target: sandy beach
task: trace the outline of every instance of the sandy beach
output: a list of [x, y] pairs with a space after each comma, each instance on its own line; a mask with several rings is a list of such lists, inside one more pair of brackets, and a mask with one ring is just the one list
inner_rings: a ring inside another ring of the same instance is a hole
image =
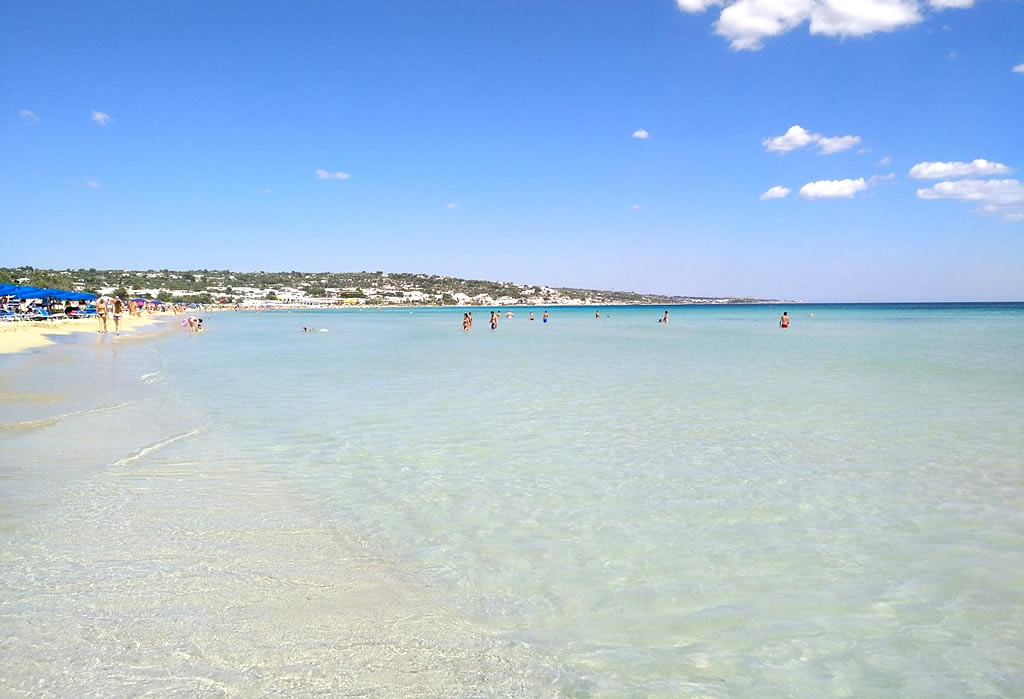
[[[93, 319], [66, 319], [50, 321], [21, 321], [0, 323], [0, 354], [11, 354], [54, 344], [53, 336], [81, 333], [97, 334], [97, 321]], [[153, 326], [173, 316], [168, 313], [146, 314], [140, 317], [126, 316], [121, 319], [121, 334], [131, 334], [137, 332], [141, 329]], [[109, 325], [109, 334], [115, 338], [112, 321]]]

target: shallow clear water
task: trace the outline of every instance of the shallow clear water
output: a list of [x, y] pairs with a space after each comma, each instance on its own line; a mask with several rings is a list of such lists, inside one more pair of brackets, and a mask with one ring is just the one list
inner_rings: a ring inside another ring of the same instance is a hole
[[521, 309], [492, 333], [480, 308], [472, 332], [461, 333], [461, 310], [223, 313], [207, 317], [208, 332], [122, 342], [97, 337], [2, 361], [0, 496], [1, 691], [226, 694], [341, 692], [407, 695], [1020, 695], [1024, 687], [1024, 304], [946, 306], [796, 306], [787, 332], [776, 327], [781, 307], [680, 307], [663, 326], [659, 308], [557, 309], [546, 326]]

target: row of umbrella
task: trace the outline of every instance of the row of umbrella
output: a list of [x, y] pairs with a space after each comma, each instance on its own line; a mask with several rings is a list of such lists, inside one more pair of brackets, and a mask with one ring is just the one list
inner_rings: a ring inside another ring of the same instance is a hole
[[[0, 297], [8, 297], [16, 299], [48, 299], [80, 301], [90, 301], [98, 299], [96, 294], [48, 288], [43, 288], [0, 283]], [[163, 302], [157, 299], [145, 298], [140, 297], [130, 300], [138, 305], [151, 304], [163, 306]]]
[[0, 284], [0, 297], [10, 297], [18, 299], [43, 299], [76, 300], [80, 301], [97, 299], [95, 294], [48, 288], [43, 288], [28, 286], [22, 286], [10, 284]]

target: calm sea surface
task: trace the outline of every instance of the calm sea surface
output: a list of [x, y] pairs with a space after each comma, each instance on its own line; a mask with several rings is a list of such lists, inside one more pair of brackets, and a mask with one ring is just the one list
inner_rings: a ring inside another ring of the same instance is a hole
[[[175, 325], [149, 338], [82, 337], [0, 363], [0, 695], [192, 695], [351, 694], [378, 696], [1024, 696], [1024, 304], [672, 307], [668, 326], [657, 322], [665, 307], [553, 309], [547, 325], [520, 309], [491, 332], [486, 309], [475, 309], [475, 329], [461, 333], [462, 310], [373, 310], [210, 314], [202, 335], [190, 336]], [[776, 327], [783, 309], [794, 318], [789, 330]]]

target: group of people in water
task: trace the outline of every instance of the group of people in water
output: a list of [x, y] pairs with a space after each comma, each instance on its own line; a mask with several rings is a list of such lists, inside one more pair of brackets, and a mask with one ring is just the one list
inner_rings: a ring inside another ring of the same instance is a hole
[[[473, 322], [472, 312], [464, 312], [463, 318], [462, 328], [464, 332], [468, 332], [472, 328]], [[490, 311], [490, 329], [497, 330], [501, 315], [500, 311]], [[787, 312], [783, 312], [779, 322], [779, 327], [783, 329], [788, 329], [790, 320]], [[663, 316], [656, 321], [660, 324], [668, 324], [669, 320], [669, 311], [665, 310]], [[549, 319], [549, 313], [545, 310], [542, 316], [543, 323], [547, 323]], [[510, 310], [505, 313], [505, 317], [510, 319], [514, 317], [514, 312]], [[601, 319], [600, 310], [595, 310], [595, 319]], [[535, 315], [532, 310], [529, 314], [529, 320], [535, 320]]]
[[[473, 319], [472, 312], [465, 312], [463, 316], [462, 330], [467, 333], [473, 326]], [[490, 311], [490, 329], [496, 330], [502, 314], [498, 311]], [[548, 323], [549, 319], [549, 313], [545, 310], [542, 315], [542, 323]], [[505, 314], [505, 318], [510, 319], [514, 317], [514, 311], [508, 310]], [[529, 314], [529, 321], [535, 321], [535, 313], [531, 311]]]

